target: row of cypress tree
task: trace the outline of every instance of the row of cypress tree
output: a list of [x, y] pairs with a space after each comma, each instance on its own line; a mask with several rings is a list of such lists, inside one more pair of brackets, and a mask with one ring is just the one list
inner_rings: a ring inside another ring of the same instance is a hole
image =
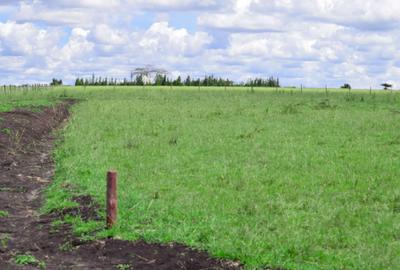
[[157, 74], [153, 80], [148, 79], [142, 75], [138, 75], [130, 80], [124, 78], [123, 80], [119, 80], [115, 78], [99, 77], [94, 76], [93, 74], [91, 78], [77, 78], [75, 82], [75, 86], [119, 86], [138, 85], [171, 86], [243, 86], [266, 87], [280, 87], [279, 78], [270, 77], [266, 79], [260, 78], [250, 79], [244, 83], [236, 83], [232, 80], [226, 79], [219, 77], [215, 77], [212, 75], [205, 76], [204, 78], [196, 78], [194, 79], [188, 76], [184, 79], [180, 76], [175, 79], [170, 78], [165, 75]]

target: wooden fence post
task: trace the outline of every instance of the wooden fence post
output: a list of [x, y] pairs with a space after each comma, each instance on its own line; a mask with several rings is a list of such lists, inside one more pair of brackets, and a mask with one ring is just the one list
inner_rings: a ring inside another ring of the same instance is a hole
[[107, 191], [106, 206], [107, 210], [106, 215], [107, 215], [106, 220], [106, 224], [108, 229], [112, 228], [115, 223], [116, 223], [117, 219], [117, 204], [118, 206], [117, 199], [117, 172], [113, 171], [108, 171], [107, 174]]

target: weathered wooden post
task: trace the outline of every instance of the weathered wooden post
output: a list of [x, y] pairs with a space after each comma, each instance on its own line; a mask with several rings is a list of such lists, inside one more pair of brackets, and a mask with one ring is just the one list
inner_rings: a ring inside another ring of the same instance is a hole
[[107, 174], [107, 187], [106, 210], [107, 208], [106, 217], [106, 224], [108, 229], [112, 228], [115, 223], [116, 223], [117, 219], [117, 172], [115, 171], [108, 171]]

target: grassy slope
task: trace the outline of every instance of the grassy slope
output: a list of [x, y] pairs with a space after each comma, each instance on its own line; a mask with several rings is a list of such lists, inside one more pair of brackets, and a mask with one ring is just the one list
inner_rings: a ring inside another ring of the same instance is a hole
[[58, 102], [61, 98], [65, 98], [66, 96], [63, 89], [68, 89], [68, 87], [59, 87], [52, 89], [43, 89], [35, 91], [31, 90], [27, 91], [20, 89], [13, 89], [11, 93], [7, 91], [6, 95], [2, 89], [0, 89], [0, 112], [6, 112], [16, 108], [28, 108], [44, 106], [49, 106], [54, 104]]
[[394, 269], [400, 265], [400, 190], [399, 186], [400, 168], [400, 114], [395, 112], [399, 107], [399, 96], [384, 94], [329, 94], [309, 92], [293, 94], [258, 91], [252, 93], [244, 91], [153, 90], [126, 89], [114, 91], [90, 90], [88, 101], [74, 106], [72, 119], [64, 134], [64, 139], [57, 151], [57, 181], [49, 193], [48, 208], [65, 205], [62, 187], [66, 184], [77, 186], [84, 193], [90, 193], [103, 204], [105, 191], [104, 174], [110, 168], [118, 169], [120, 176], [120, 213], [118, 226], [113, 233], [117, 236], [128, 239], [142, 238], [152, 241], [177, 241], [208, 250], [214, 255], [242, 260], [250, 267], [263, 265], [278, 266], [296, 269]]

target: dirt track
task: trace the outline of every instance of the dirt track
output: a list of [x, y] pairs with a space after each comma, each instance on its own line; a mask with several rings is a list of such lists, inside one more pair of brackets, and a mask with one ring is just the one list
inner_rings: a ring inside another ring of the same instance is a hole
[[[87, 219], [97, 219], [91, 198], [87, 196], [75, 198], [82, 205], [74, 209], [65, 209], [61, 212], [43, 216], [38, 215], [38, 211], [42, 203], [41, 192], [50, 184], [54, 171], [54, 166], [51, 156], [54, 138], [50, 133], [68, 118], [68, 108], [73, 102], [68, 100], [56, 107], [46, 108], [40, 112], [21, 110], [0, 114], [0, 212], [0, 238], [0, 269], [135, 269], [241, 269], [242, 267], [237, 263], [210, 258], [206, 253], [193, 250], [178, 244], [162, 245], [139, 242], [132, 242], [110, 239], [84, 242], [73, 236], [70, 227], [64, 224], [54, 229], [51, 223], [61, 217], [66, 213], [83, 215]], [[15, 263], [16, 255], [30, 254], [36, 258], [39, 262], [21, 266]]]

